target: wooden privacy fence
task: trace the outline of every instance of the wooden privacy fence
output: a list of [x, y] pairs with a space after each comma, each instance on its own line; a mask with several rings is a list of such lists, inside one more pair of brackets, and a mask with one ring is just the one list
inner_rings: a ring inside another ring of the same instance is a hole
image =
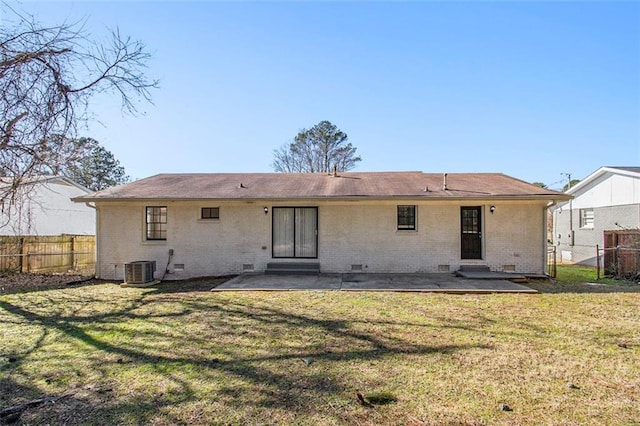
[[25, 236], [21, 237], [11, 236], [0, 236], [0, 272], [13, 271], [27, 273], [45, 273], [74, 271], [91, 272], [95, 271], [95, 236], [63, 234], [59, 236]]
[[631, 230], [626, 230], [604, 231], [604, 240], [605, 244], [604, 248], [596, 247], [598, 271], [598, 278], [600, 275], [600, 255], [601, 250], [605, 275], [614, 276], [619, 278], [639, 276], [640, 270], [640, 229], [633, 229]]

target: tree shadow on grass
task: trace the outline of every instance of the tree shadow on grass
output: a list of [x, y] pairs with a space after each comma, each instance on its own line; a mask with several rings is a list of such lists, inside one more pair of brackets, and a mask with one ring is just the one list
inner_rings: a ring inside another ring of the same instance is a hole
[[[46, 393], [34, 386], [26, 386], [15, 381], [10, 378], [0, 378], [0, 411], [6, 411], [0, 418], [0, 425], [29, 424], [64, 424], [68, 425], [83, 424], [109, 425], [126, 423], [143, 424], [150, 423], [159, 410], [188, 400], [193, 396], [187, 392], [180, 398], [168, 398], [161, 395], [151, 398], [139, 395], [130, 397], [124, 401], [116, 402], [113, 398], [113, 388], [91, 384], [67, 390], [61, 393]], [[165, 412], [162, 419], [168, 424], [185, 424], [178, 417]]]
[[186, 280], [164, 281], [161, 282], [145, 288], [151, 290], [146, 294], [151, 295], [180, 293], [209, 292], [214, 288], [237, 276], [235, 275], [228, 276], [218, 276], [194, 278]]
[[[114, 367], [114, 362], [122, 364], [122, 368], [142, 367], [174, 384], [174, 403], [200, 403], [203, 397], [193, 390], [192, 383], [170, 372], [195, 369], [203, 379], [214, 381], [226, 378], [210, 396], [220, 403], [244, 409], [248, 406], [285, 409], [300, 415], [318, 414], [321, 408], [309, 401], [320, 401], [352, 392], [354, 388], [353, 377], [342, 375], [329, 369], [315, 370], [317, 366], [339, 363], [348, 365], [407, 356], [449, 355], [461, 351], [487, 347], [481, 344], [423, 344], [385, 333], [382, 324], [371, 324], [376, 330], [362, 331], [363, 321], [346, 319], [339, 320], [316, 318], [279, 309], [236, 302], [232, 304], [205, 303], [195, 300], [185, 300], [180, 311], [165, 313], [140, 313], [135, 311], [142, 306], [163, 308], [163, 298], [156, 300], [138, 300], [121, 309], [78, 317], [72, 311], [68, 313], [36, 311], [27, 307], [1, 300], [0, 307], [16, 318], [21, 318], [46, 330], [55, 330], [71, 339], [109, 356], [108, 360], [94, 366], [98, 370], [107, 371]], [[133, 344], [117, 344], [118, 339], [100, 338], [85, 328], [92, 324], [109, 329], [117, 326], [118, 322], [172, 318], [188, 324], [195, 309], [204, 310], [211, 318], [211, 327], [217, 332], [203, 336], [174, 336], [172, 328], [161, 327], [144, 338], [153, 342], [174, 341], [175, 351], [163, 351], [151, 345], [147, 348]], [[109, 411], [101, 414], [117, 423], [127, 422], [142, 423], [149, 421], [150, 410], [164, 404], [153, 400], [160, 398], [151, 389], [149, 395], [139, 397], [136, 403], [139, 409], [135, 411], [127, 407], [130, 402], [121, 398], [99, 409]], [[276, 328], [285, 332], [325, 336], [337, 342], [337, 346], [327, 347], [315, 344], [303, 345], [291, 348], [270, 348], [264, 344], [265, 336]], [[227, 381], [231, 383], [243, 383], [248, 389], [240, 393], [241, 397], [233, 397], [233, 386], [225, 385]], [[222, 338], [220, 331], [224, 332], [236, 346], [214, 341]], [[400, 322], [396, 325], [413, 327], [425, 325]], [[253, 351], [255, 343], [262, 345], [264, 353]], [[311, 359], [314, 363], [305, 368], [303, 359]], [[42, 348], [40, 343], [30, 349], [29, 354]], [[197, 349], [191, 355], [188, 344]], [[210, 354], [205, 351], [210, 345], [214, 351]], [[94, 411], [88, 411], [87, 415], [95, 415]], [[64, 357], [63, 353], [50, 356]], [[88, 297], [83, 305], [91, 302]], [[14, 368], [19, 368], [19, 361]]]

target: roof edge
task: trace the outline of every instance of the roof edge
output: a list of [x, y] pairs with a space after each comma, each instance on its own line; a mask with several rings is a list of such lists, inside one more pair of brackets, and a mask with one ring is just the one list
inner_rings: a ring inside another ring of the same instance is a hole
[[607, 173], [612, 173], [620, 175], [640, 178], [640, 173], [616, 167], [604, 166], [599, 168], [586, 177], [574, 186], [568, 189], [565, 193], [569, 194], [573, 194], [580, 191], [584, 187], [588, 186], [592, 182]]
[[[29, 185], [34, 185], [57, 181], [62, 181], [66, 183], [79, 189], [88, 194], [92, 193], [93, 191], [89, 189], [78, 183], [72, 179], [65, 176], [59, 175], [39, 175], [31, 177], [27, 178], [23, 178], [26, 180], [20, 182], [20, 186]], [[1, 179], [12, 179], [14, 178], [8, 177], [2, 177]]]
[[72, 198], [71, 200], [78, 203], [85, 203], [89, 202], [100, 203], [123, 203], [167, 201], [178, 202], [215, 201], [234, 202], [265, 202], [270, 201], [275, 202], [298, 201], [364, 201], [387, 200], [404, 200], [437, 201], [488, 200], [543, 200], [568, 201], [574, 197], [561, 193], [556, 194], [505, 195], [467, 196], [463, 197], [457, 196], [415, 196], [409, 195], [387, 196], [382, 197], [378, 196], [367, 196], [307, 197], [287, 198], [270, 197], [258, 198], [254, 197], [248, 198], [165, 198], [161, 197], [157, 198], [97, 198], [81, 196]]

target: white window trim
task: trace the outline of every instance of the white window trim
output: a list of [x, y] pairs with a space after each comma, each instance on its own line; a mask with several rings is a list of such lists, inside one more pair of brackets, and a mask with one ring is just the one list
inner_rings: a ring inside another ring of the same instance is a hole
[[[169, 211], [168, 206], [164, 205], [145, 205], [142, 210], [143, 214], [142, 215], [142, 240], [143, 244], [148, 245], [163, 245], [167, 244], [168, 236]], [[163, 207], [167, 209], [167, 224], [166, 239], [148, 239], [147, 228], [147, 207]]]
[[[586, 209], [581, 209], [579, 210], [580, 218], [580, 228], [583, 229], [592, 229], [594, 228], [595, 218], [594, 209], [592, 208], [584, 208]], [[590, 213], [589, 217], [587, 217], [586, 213]]]

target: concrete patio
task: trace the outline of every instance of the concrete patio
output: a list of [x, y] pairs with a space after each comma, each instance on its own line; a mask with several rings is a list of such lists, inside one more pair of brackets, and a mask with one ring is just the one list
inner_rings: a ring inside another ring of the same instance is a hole
[[467, 293], [538, 293], [534, 289], [503, 279], [473, 279], [458, 277], [448, 273], [412, 274], [386, 274], [364, 273], [303, 275], [271, 275], [260, 273], [246, 273], [238, 276], [216, 287], [211, 291], [278, 291], [303, 290], [377, 291], [416, 292]]

